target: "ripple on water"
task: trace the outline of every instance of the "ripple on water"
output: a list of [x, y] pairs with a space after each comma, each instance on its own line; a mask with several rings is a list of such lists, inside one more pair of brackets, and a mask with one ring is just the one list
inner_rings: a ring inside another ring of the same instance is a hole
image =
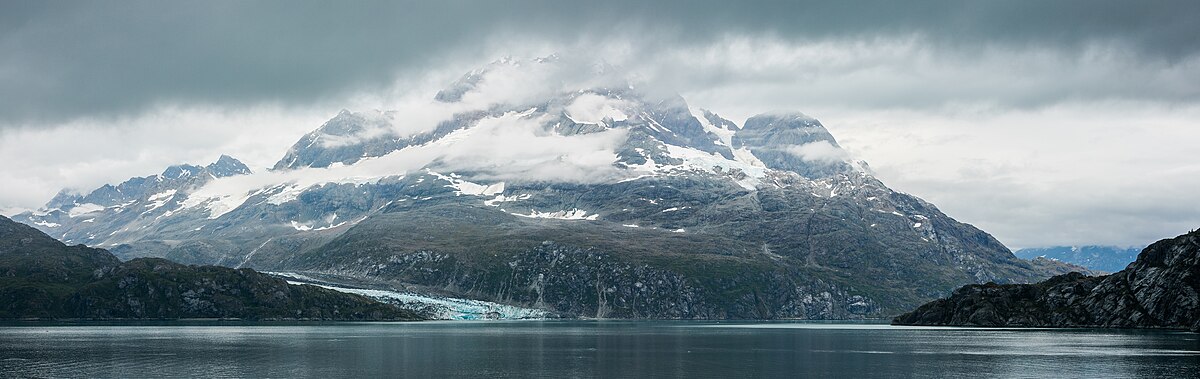
[[867, 323], [572, 321], [482, 322], [293, 324], [277, 325], [176, 324], [93, 326], [0, 326], [0, 372], [15, 377], [322, 377], [333, 378], [398, 376], [423, 377], [798, 377], [856, 377], [861, 375], [895, 377], [1190, 377], [1200, 370], [1200, 341], [1192, 334], [1161, 331], [1026, 330], [902, 327]]

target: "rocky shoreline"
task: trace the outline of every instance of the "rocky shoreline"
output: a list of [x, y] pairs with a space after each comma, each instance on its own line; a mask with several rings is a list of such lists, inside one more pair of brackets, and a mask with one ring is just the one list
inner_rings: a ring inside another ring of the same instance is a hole
[[1061, 275], [1036, 284], [1015, 284], [1001, 285], [993, 283], [960, 287], [948, 298], [933, 301], [893, 319], [895, 325], [975, 326], [988, 327], [1089, 327], [1112, 328], [1159, 328], [1184, 329], [1200, 333], [1200, 231], [1193, 231], [1181, 236], [1156, 242], [1142, 251], [1137, 260], [1124, 270], [1105, 276], [1088, 276], [1077, 273]]

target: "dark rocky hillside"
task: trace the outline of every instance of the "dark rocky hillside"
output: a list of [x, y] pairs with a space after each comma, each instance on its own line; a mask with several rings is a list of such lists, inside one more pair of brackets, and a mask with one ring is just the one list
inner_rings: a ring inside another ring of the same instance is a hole
[[948, 298], [934, 301], [896, 318], [892, 323], [906, 325], [938, 325], [1016, 327], [1101, 327], [1124, 328], [1187, 328], [1200, 332], [1200, 231], [1194, 231], [1178, 237], [1157, 242], [1144, 249], [1129, 267], [1112, 275], [1093, 277], [1075, 273], [1058, 276], [1036, 284], [1019, 284], [1001, 285], [992, 283], [962, 287]]
[[304, 285], [289, 285], [285, 281], [246, 269], [234, 269], [211, 266], [187, 266], [156, 258], [142, 258], [123, 263], [107, 251], [79, 245], [68, 246], [33, 228], [0, 216], [0, 319], [164, 319], [197, 318], [359, 320], [414, 320], [418, 318], [409, 312], [362, 297]]
[[[1038, 280], [1037, 272], [1064, 272], [1070, 268], [1046, 261], [1030, 262], [1015, 258], [994, 239], [972, 227], [951, 221], [935, 209], [913, 199], [905, 212], [928, 215], [925, 220], [940, 229], [924, 241], [907, 220], [888, 213], [863, 211], [854, 204], [854, 195], [808, 202], [803, 188], [735, 194], [713, 206], [695, 206], [712, 200], [692, 199], [732, 190], [707, 181], [659, 181], [655, 191], [644, 195], [668, 206], [691, 207], [677, 212], [645, 211], [645, 215], [631, 214], [629, 223], [646, 223], [646, 218], [657, 218], [661, 228], [627, 227], [621, 223], [571, 222], [516, 217], [482, 206], [464, 206], [453, 197], [394, 204], [318, 248], [280, 260], [280, 269], [357, 279], [372, 277], [392, 285], [406, 285], [410, 290], [482, 299], [588, 317], [641, 318], [768, 319], [779, 318], [840, 319], [891, 316], [964, 283], [983, 280], [1028, 282]], [[627, 183], [589, 187], [572, 205], [588, 209], [623, 209], [622, 199], [638, 193], [645, 184]], [[517, 189], [539, 194], [534, 198], [555, 198], [580, 189], [534, 186]], [[893, 233], [862, 233], [872, 228]], [[830, 214], [855, 215], [844, 219]]]

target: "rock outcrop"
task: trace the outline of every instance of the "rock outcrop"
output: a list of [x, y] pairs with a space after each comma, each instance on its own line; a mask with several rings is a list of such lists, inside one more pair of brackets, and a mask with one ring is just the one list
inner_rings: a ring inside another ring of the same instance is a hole
[[968, 285], [957, 290], [949, 298], [933, 301], [894, 319], [893, 324], [1010, 327], [1097, 327], [1120, 328], [1176, 328], [1200, 331], [1200, 231], [1194, 231], [1178, 237], [1159, 241], [1144, 249], [1128, 268], [1108, 276], [1092, 277], [1077, 273], [1061, 275], [1036, 284], [999, 284]]

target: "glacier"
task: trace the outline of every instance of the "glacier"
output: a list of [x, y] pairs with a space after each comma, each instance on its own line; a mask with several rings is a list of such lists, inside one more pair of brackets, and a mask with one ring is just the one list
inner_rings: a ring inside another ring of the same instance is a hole
[[374, 289], [351, 288], [318, 280], [298, 273], [286, 272], [267, 272], [265, 273], [283, 278], [290, 284], [307, 284], [341, 292], [361, 295], [416, 311], [431, 319], [446, 320], [537, 320], [551, 318], [552, 314], [544, 310], [521, 307], [477, 300], [438, 296], [423, 294]]

